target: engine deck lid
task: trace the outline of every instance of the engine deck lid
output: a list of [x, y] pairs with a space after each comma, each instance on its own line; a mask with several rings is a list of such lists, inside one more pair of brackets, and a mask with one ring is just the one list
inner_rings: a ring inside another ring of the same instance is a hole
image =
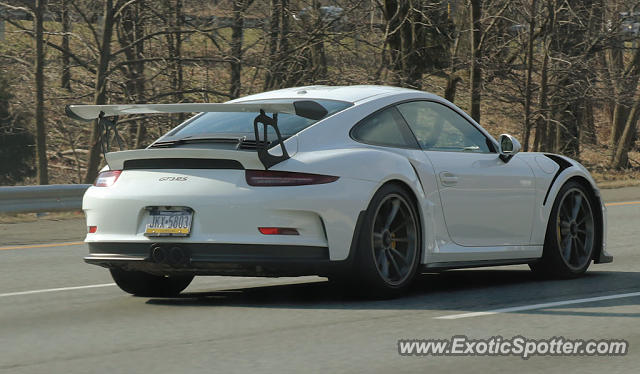
[[[199, 163], [202, 167], [194, 167], [197, 168], [211, 168], [232, 169], [236, 168], [253, 169], [265, 169], [256, 152], [222, 149], [180, 148], [167, 148], [165, 149], [147, 149], [110, 152], [105, 155], [107, 163], [111, 170], [121, 170], [129, 168], [141, 169], [145, 163], [150, 164], [161, 165], [164, 159], [167, 169], [180, 168], [194, 168], [190, 165], [198, 164], [191, 160], [197, 160], [212, 161]], [[241, 166], [242, 167], [234, 167], [234, 161]]]

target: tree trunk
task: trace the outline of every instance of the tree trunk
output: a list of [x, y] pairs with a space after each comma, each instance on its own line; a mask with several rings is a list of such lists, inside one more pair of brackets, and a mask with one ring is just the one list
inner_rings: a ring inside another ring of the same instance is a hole
[[555, 74], [554, 110], [557, 115], [554, 119], [561, 134], [556, 145], [557, 149], [567, 156], [578, 159], [580, 154], [580, 141], [584, 128], [583, 123], [586, 100], [592, 97], [594, 79], [592, 70], [596, 49], [592, 45], [602, 38], [601, 24], [602, 18], [600, 11], [602, 5], [599, 0], [563, 0], [562, 5], [556, 9], [557, 21], [554, 27], [554, 41], [551, 45], [554, 59], [559, 61]]
[[556, 38], [555, 30], [556, 26], [556, 0], [548, 0], [546, 5], [547, 9], [548, 23], [545, 36], [545, 53], [541, 75], [541, 96], [543, 91], [545, 100], [540, 102], [540, 111], [543, 116], [545, 131], [545, 137], [543, 143], [544, 151], [551, 152], [555, 152], [557, 143], [556, 141], [559, 136], [559, 126], [550, 120], [555, 117], [555, 111], [550, 106], [547, 98], [553, 94], [550, 94], [549, 81], [550, 80], [549, 73], [552, 67], [551, 52], [551, 47]]
[[[184, 101], [184, 95], [182, 91], [184, 90], [183, 77], [182, 46], [182, 29], [183, 19], [182, 10], [183, 4], [182, 0], [176, 0], [174, 16], [175, 16], [174, 23], [174, 34], [175, 47], [174, 51], [176, 60], [174, 61], [173, 68], [173, 89], [175, 90], [174, 101], [178, 103]], [[183, 122], [186, 118], [185, 113], [179, 113], [177, 117], [179, 123]]]
[[[624, 42], [619, 35], [615, 35], [609, 39], [610, 44], [606, 50], [606, 58], [604, 59], [607, 64], [607, 73], [615, 83], [612, 86], [615, 95], [614, 100], [615, 104], [611, 111], [611, 131], [609, 140], [610, 144], [609, 151], [609, 161], [613, 162], [620, 137], [624, 129], [625, 121], [628, 114], [630, 105], [626, 102], [621, 102], [621, 98], [625, 95], [624, 84], [620, 84], [623, 76], [624, 64], [623, 58], [624, 50]], [[618, 0], [613, 3], [608, 17], [611, 18], [611, 22], [617, 23], [621, 22], [620, 18], [621, 4]]]
[[529, 151], [530, 124], [532, 93], [532, 76], [534, 55], [535, 29], [535, 24], [537, 5], [537, 0], [532, 0], [530, 11], [530, 15], [528, 40], [526, 56], [527, 54], [527, 69], [525, 85], [524, 115], [523, 136], [522, 134], [523, 142], [523, 151]]
[[[134, 43], [136, 39], [134, 22], [135, 23], [140, 15], [136, 13], [133, 7], [128, 7], [122, 11], [121, 21], [117, 33], [119, 43], [121, 48], [124, 48], [124, 52], [127, 62], [131, 61], [135, 61], [138, 57], [135, 52]], [[136, 96], [137, 64], [131, 63], [120, 67], [126, 78], [124, 83], [126, 96], [128, 101], [135, 103], [139, 102]], [[135, 141], [134, 138], [137, 132], [136, 127], [138, 126], [137, 123], [129, 127], [129, 137], [126, 139], [131, 142]]]
[[581, 113], [582, 118], [581, 121], [584, 127], [580, 133], [581, 137], [580, 142], [583, 143], [593, 145], [597, 143], [597, 136], [595, 126], [594, 114], [593, 110], [594, 102], [592, 98], [585, 98], [585, 102], [584, 109]]
[[266, 70], [265, 79], [263, 87], [265, 91], [279, 86], [276, 82], [277, 71], [279, 68], [279, 47], [280, 23], [283, 11], [281, 0], [271, 0], [270, 6], [269, 35], [269, 63]]
[[[553, 146], [553, 152], [556, 153], [562, 153], [563, 149], [562, 148], [562, 128], [557, 122], [553, 128], [554, 137]], [[553, 117], [557, 119], [557, 111], [553, 111]]]
[[613, 168], [626, 168], [628, 165], [628, 153], [633, 143], [633, 139], [637, 128], [637, 122], [640, 115], [640, 98], [638, 98], [631, 109], [620, 138], [619, 145], [616, 150], [612, 164]]
[[448, 77], [447, 81], [447, 85], [445, 89], [444, 96], [445, 99], [453, 103], [455, 99], [457, 89], [457, 85], [461, 80], [462, 79], [458, 76], [454, 76], [450, 74]]
[[[615, 156], [616, 150], [619, 140], [624, 128], [625, 123], [629, 113], [629, 108], [626, 104], [626, 102], [620, 102], [621, 97], [624, 96], [624, 88], [617, 85], [616, 95], [618, 99], [613, 110], [611, 130], [610, 141], [610, 158], [612, 162]], [[611, 71], [613, 69], [613, 75], [619, 82], [622, 74], [622, 68], [623, 64], [621, 51], [614, 48], [610, 53], [609, 62]]]
[[548, 115], [548, 81], [549, 47], [548, 43], [545, 39], [545, 46], [542, 66], [541, 69], [540, 88], [539, 99], [539, 112], [540, 112], [536, 121], [536, 131], [534, 143], [534, 151], [547, 151], [551, 150], [551, 140], [547, 130], [549, 126]]
[[[142, 11], [145, 2], [141, 0], [136, 3], [129, 6], [123, 10], [118, 35], [120, 47], [124, 49], [124, 54], [128, 63], [121, 68], [126, 78], [125, 86], [127, 95], [130, 102], [137, 103], [145, 103], [145, 76], [144, 71], [145, 67], [143, 50], [144, 44], [136, 41], [144, 36], [143, 17]], [[145, 134], [144, 118], [131, 125], [129, 131], [130, 145], [134, 148], [140, 148]]]
[[[94, 100], [94, 104], [101, 105], [106, 103], [107, 95], [106, 89], [108, 68], [111, 56], [111, 42], [113, 30], [114, 13], [113, 4], [113, 0], [104, 0], [104, 13], [102, 29], [102, 37], [99, 54], [99, 60], [96, 75], [96, 79]], [[84, 179], [85, 183], [93, 183], [97, 175], [99, 165], [101, 160], [99, 139], [101, 131], [97, 119], [91, 131], [90, 142], [91, 146], [87, 166], [87, 170]]]
[[43, 185], [48, 184], [48, 166], [47, 155], [46, 132], [46, 126], [44, 116], [44, 50], [43, 45], [44, 41], [43, 36], [44, 0], [36, 0], [34, 9], [35, 17], [35, 52], [36, 56], [35, 61], [35, 77], [36, 99], [35, 117], [36, 121], [36, 138], [37, 178], [38, 184]]
[[234, 22], [232, 28], [230, 60], [230, 94], [231, 98], [236, 98], [240, 96], [241, 88], [242, 51], [243, 41], [244, 22], [245, 0], [233, 0], [233, 16]]
[[617, 75], [616, 79], [618, 83], [616, 91], [617, 92], [616, 103], [614, 110], [610, 140], [610, 158], [612, 165], [619, 164], [614, 159], [618, 150], [621, 146], [621, 141], [620, 139], [628, 121], [630, 115], [632, 98], [637, 89], [640, 76], [640, 48], [635, 51], [631, 60], [625, 68], [620, 56], [612, 52], [612, 56], [610, 60], [611, 69]]
[[277, 67], [277, 74], [276, 81], [281, 83], [276, 88], [281, 88], [282, 82], [284, 82], [287, 73], [286, 64], [287, 58], [290, 51], [290, 47], [289, 43], [290, 33], [289, 0], [280, 0], [281, 7], [280, 20], [280, 24], [281, 28], [279, 33], [278, 42], [277, 58], [278, 62]]
[[[135, 44], [134, 51], [139, 61], [136, 65], [136, 70], [135, 89], [137, 102], [142, 103], [146, 102], [146, 97], [145, 93], [146, 87], [145, 64], [142, 60], [144, 56], [144, 44], [141, 42]], [[140, 0], [136, 5], [135, 3], [137, 17], [136, 18], [134, 28], [134, 34], [138, 40], [143, 37], [144, 31], [144, 27], [142, 19], [142, 13], [145, 6], [144, 0]], [[138, 123], [135, 136], [135, 143], [134, 148], [142, 148], [144, 143], [146, 132], [145, 120], [143, 119]]]
[[483, 55], [480, 43], [482, 36], [482, 26], [481, 22], [482, 6], [482, 0], [470, 0], [470, 23], [472, 27], [470, 35], [470, 46], [471, 50], [470, 63], [470, 86], [471, 90], [470, 103], [471, 116], [476, 122], [480, 122], [480, 110], [482, 87], [482, 71], [481, 66]]
[[390, 70], [394, 73], [393, 79], [395, 85], [401, 86], [403, 81], [402, 76], [402, 41], [401, 34], [399, 30], [403, 22], [405, 21], [406, 13], [403, 9], [404, 7], [396, 0], [385, 0], [383, 10], [384, 16], [387, 22], [387, 28], [386, 43], [389, 47], [389, 54], [390, 60], [388, 66]]
[[71, 31], [71, 25], [69, 11], [69, 0], [62, 0], [61, 5], [62, 9], [61, 13], [62, 35], [61, 47], [63, 51], [61, 60], [62, 64], [61, 81], [61, 87], [71, 91], [71, 81], [70, 60], [69, 53], [70, 49], [69, 40], [69, 34]]
[[601, 99], [603, 100], [603, 105], [607, 120], [610, 122], [613, 120], [613, 116], [615, 105], [615, 101], [614, 99], [616, 95], [614, 88], [615, 85], [611, 75], [608, 69], [607, 57], [605, 51], [600, 51], [598, 54], [600, 69], [603, 73], [604, 77], [603, 88], [605, 91], [605, 97]]
[[458, 53], [460, 42], [460, 32], [456, 32], [456, 36], [453, 45], [452, 52], [450, 57], [448, 73], [447, 80], [447, 85], [445, 89], [444, 96], [445, 99], [453, 103], [455, 99], [457, 88], [457, 84], [461, 81], [461, 77], [457, 75], [456, 68], [458, 57]]
[[290, 30], [288, 8], [289, 0], [271, 0], [271, 11], [269, 29], [269, 55], [264, 84], [264, 90], [282, 88], [286, 81], [287, 69], [290, 59], [289, 52], [289, 44], [288, 42]]
[[317, 0], [313, 0], [312, 4], [315, 21], [314, 40], [312, 41], [311, 56], [312, 63], [311, 67], [313, 72], [312, 77], [312, 84], [317, 84], [315, 83], [326, 81], [327, 77], [327, 64], [324, 43], [326, 23], [320, 10], [321, 3]]

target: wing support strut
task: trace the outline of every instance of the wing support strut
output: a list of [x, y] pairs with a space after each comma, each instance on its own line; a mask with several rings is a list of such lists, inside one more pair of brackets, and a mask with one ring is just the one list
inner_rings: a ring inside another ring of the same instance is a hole
[[[278, 127], [278, 114], [274, 113], [272, 117], [268, 116], [263, 109], [260, 109], [260, 113], [254, 120], [254, 131], [257, 147], [258, 156], [266, 170], [277, 164], [290, 158], [290, 157], [284, 145], [284, 141]], [[277, 137], [276, 143], [280, 145], [282, 154], [278, 156], [270, 154], [268, 151], [271, 144], [268, 139], [268, 128], [269, 126], [273, 127]], [[262, 124], [264, 135], [262, 140], [259, 136], [259, 128], [258, 124]]]
[[98, 125], [102, 128], [102, 132], [100, 136], [100, 141], [102, 153], [106, 161], [106, 155], [110, 149], [110, 140], [112, 136], [116, 142], [121, 151], [124, 149], [123, 141], [118, 132], [117, 128], [117, 124], [118, 116], [105, 117], [104, 112], [101, 111], [98, 117]]

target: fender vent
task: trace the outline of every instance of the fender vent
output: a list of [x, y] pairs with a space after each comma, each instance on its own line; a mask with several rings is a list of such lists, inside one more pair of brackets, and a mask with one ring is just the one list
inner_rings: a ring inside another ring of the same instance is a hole
[[560, 173], [566, 169], [572, 166], [572, 164], [563, 158], [557, 155], [551, 154], [546, 154], [544, 155], [559, 165], [559, 169], [558, 170], [551, 181], [545, 196], [543, 203], [545, 206], [551, 189]]

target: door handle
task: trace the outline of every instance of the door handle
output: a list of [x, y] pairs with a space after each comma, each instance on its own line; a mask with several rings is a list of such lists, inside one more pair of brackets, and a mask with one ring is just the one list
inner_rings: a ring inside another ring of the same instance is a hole
[[443, 186], [452, 186], [457, 184], [458, 182], [458, 177], [454, 174], [450, 172], [444, 171], [439, 174], [440, 178], [440, 181]]

